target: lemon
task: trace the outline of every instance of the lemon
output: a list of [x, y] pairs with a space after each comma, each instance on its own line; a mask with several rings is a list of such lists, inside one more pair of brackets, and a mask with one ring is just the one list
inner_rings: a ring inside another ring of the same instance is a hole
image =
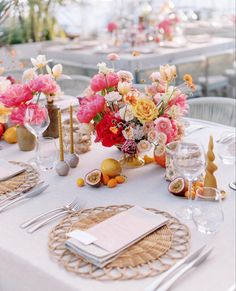
[[16, 127], [11, 127], [7, 129], [4, 133], [4, 140], [8, 143], [15, 143], [17, 142], [16, 131]]
[[120, 174], [122, 170], [120, 164], [117, 160], [110, 158], [103, 160], [102, 164], [101, 165], [101, 170], [103, 174], [108, 176], [112, 178], [117, 176], [120, 175]]

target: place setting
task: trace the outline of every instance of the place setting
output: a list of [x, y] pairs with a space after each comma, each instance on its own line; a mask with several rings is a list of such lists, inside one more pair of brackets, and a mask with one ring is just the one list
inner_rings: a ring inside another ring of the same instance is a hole
[[[236, 189], [235, 168], [236, 163], [235, 102], [235, 40], [232, 35], [234, 20], [232, 3], [199, 2], [197, 6], [186, 2], [157, 0], [123, 1], [37, 1], [32, 5], [31, 0], [14, 2], [3, 0], [0, 6], [0, 219], [0, 291], [56, 290], [61, 291], [124, 291], [181, 291], [235, 291], [235, 194]], [[216, 25], [206, 25], [206, 23], [227, 23], [227, 32]]]

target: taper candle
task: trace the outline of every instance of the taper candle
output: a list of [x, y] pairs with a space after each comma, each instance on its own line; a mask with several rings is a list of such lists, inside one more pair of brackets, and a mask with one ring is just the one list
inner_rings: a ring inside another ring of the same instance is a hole
[[59, 135], [59, 139], [60, 155], [60, 161], [64, 161], [64, 156], [63, 141], [62, 127], [61, 112], [62, 111], [58, 111], [58, 123]]
[[73, 108], [71, 104], [70, 106], [70, 153], [73, 154], [74, 152], [74, 146], [73, 131]]

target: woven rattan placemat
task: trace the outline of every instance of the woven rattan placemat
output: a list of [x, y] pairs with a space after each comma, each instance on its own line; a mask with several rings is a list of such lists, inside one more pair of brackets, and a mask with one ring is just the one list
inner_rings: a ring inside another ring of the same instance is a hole
[[39, 174], [31, 165], [21, 162], [10, 161], [10, 163], [18, 165], [26, 169], [25, 170], [25, 171], [9, 179], [2, 181], [0, 181], [0, 199], [7, 196], [10, 196], [13, 191], [17, 193], [17, 192], [21, 192], [25, 190], [35, 186], [37, 183], [39, 179]]
[[54, 259], [68, 271], [83, 277], [100, 280], [116, 280], [139, 279], [156, 275], [170, 268], [179, 259], [181, 259], [188, 254], [190, 237], [190, 233], [188, 227], [182, 224], [175, 218], [166, 212], [163, 212], [156, 209], [146, 208], [155, 213], [161, 214], [169, 219], [168, 225], [162, 227], [122, 252], [119, 257], [102, 269], [95, 266], [87, 262], [78, 255], [66, 249], [65, 242], [67, 239], [67, 233], [77, 228], [84, 230], [114, 215], [131, 207], [130, 205], [113, 205], [105, 207], [97, 207], [93, 209], [86, 209], [79, 212], [70, 214], [65, 218], [50, 232], [48, 245], [50, 254]]

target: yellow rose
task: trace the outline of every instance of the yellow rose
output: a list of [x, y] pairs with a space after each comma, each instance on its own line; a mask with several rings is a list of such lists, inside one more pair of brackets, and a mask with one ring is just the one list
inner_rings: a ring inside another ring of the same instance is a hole
[[142, 98], [137, 101], [137, 104], [133, 107], [134, 115], [138, 118], [140, 122], [144, 123], [147, 122], [152, 121], [156, 118], [158, 114], [158, 110], [154, 102], [146, 98]]

